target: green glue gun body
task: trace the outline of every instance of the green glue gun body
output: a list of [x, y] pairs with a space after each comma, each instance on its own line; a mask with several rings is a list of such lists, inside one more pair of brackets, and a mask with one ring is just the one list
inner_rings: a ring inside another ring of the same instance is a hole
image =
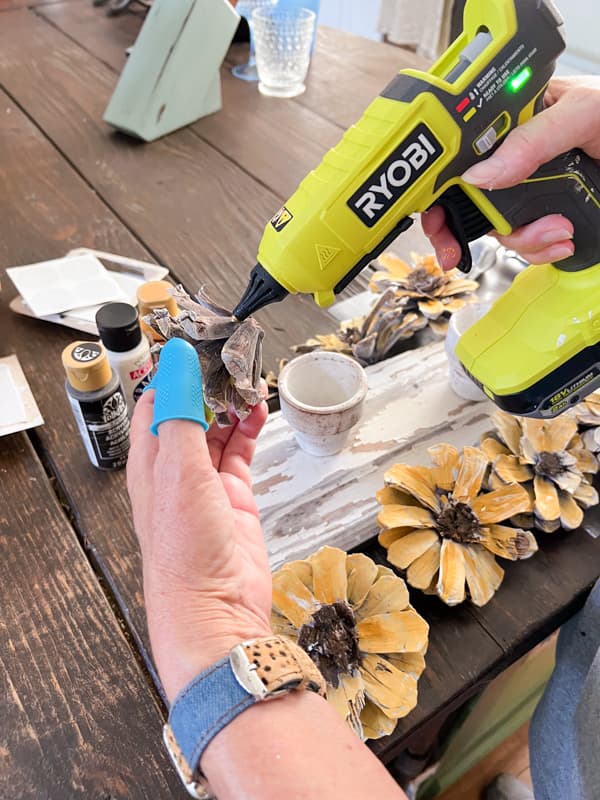
[[578, 149], [564, 154], [545, 165], [521, 185], [508, 190], [484, 191], [461, 181], [462, 173], [493, 153], [511, 131], [543, 110], [545, 90], [565, 45], [563, 21], [552, 0], [466, 0], [463, 33], [428, 72], [402, 70], [366, 110], [266, 226], [246, 292], [234, 312], [240, 320], [291, 293], [311, 293], [320, 306], [329, 306], [340, 291], [414, 222], [411, 216], [439, 203], [445, 209], [447, 222], [462, 248], [459, 268], [466, 272], [472, 267], [469, 243], [492, 230], [504, 234], [549, 214], [562, 214], [574, 223], [575, 255], [557, 264], [527, 267], [485, 317], [466, 332], [457, 345], [457, 353], [468, 373], [497, 405], [514, 414], [552, 418], [600, 386], [600, 166]]

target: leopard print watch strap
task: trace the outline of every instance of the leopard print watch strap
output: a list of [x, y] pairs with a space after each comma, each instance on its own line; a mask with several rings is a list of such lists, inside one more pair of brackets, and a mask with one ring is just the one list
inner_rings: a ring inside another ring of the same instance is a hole
[[325, 682], [320, 672], [307, 654], [294, 643], [279, 635], [242, 643], [234, 648], [228, 656], [199, 675], [182, 690], [172, 705], [169, 716], [169, 724], [164, 727], [163, 739], [172, 760], [189, 794], [199, 800], [210, 800], [213, 796], [206, 780], [198, 768], [202, 754], [214, 736], [244, 710], [257, 702], [279, 697], [292, 691], [309, 690], [325, 696]]
[[229, 657], [236, 678], [247, 690], [259, 699], [268, 699], [293, 690], [308, 690], [325, 696], [325, 682], [319, 670], [304, 650], [294, 643], [280, 635], [243, 643], [232, 650]]

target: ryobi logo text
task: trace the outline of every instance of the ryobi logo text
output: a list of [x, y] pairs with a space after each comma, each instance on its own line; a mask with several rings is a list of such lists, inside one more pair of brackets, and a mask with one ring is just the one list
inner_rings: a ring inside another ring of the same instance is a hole
[[350, 199], [348, 205], [367, 227], [373, 227], [381, 218], [403, 195], [416, 181], [425, 170], [443, 154], [442, 146], [425, 124], [421, 124], [399, 145], [388, 159], [379, 167]]

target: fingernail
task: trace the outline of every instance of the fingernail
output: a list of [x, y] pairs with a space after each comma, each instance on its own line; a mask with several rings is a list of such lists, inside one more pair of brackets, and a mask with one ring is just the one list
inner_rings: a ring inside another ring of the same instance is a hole
[[475, 165], [468, 169], [462, 176], [462, 180], [478, 187], [492, 189], [493, 185], [502, 175], [506, 170], [506, 163], [501, 157], [497, 156]]
[[558, 245], [549, 249], [548, 253], [551, 261], [557, 261], [568, 258], [574, 255], [574, 245]]
[[456, 247], [444, 247], [440, 253], [440, 264], [444, 271], [449, 271], [455, 268], [460, 259], [460, 250]]
[[556, 229], [548, 231], [541, 236], [541, 243], [544, 245], [551, 245], [573, 239], [573, 232], [565, 228], [566, 229]]

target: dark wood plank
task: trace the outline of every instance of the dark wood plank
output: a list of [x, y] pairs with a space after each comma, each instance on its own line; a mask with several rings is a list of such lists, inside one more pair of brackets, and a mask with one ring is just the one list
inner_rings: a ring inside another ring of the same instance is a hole
[[[419, 701], [417, 706], [406, 718], [399, 720], [397, 727], [392, 735], [371, 743], [371, 749], [386, 763], [391, 761], [409, 746], [411, 741], [418, 742], [427, 726], [438, 717], [444, 721], [449, 709], [460, 706], [470, 695], [484, 687], [493, 675], [492, 666], [502, 664], [502, 650], [481, 628], [471, 615], [467, 606], [456, 608], [449, 608], [435, 598], [411, 590], [411, 603], [430, 624], [429, 647], [426, 656], [426, 668], [419, 682]], [[376, 546], [359, 548], [381, 562], [387, 564], [382, 552]]]
[[[57, 0], [0, 0], [0, 12], [5, 11], [9, 11], [21, 8], [28, 8], [57, 2]], [[61, 0], [61, 2], [80, 2], [78, 3], [86, 2], [86, 0]]]
[[[534, 557], [520, 564], [509, 564], [506, 570], [506, 577], [495, 599], [482, 609], [472, 609], [472, 613], [502, 647], [507, 660], [512, 661], [548, 636], [582, 606], [585, 599], [600, 574], [600, 540], [594, 539], [584, 529], [573, 532], [561, 532], [553, 534], [535, 533], [541, 549]], [[600, 519], [599, 509], [593, 509], [587, 516]]]
[[36, 8], [36, 13], [41, 16], [98, 59], [117, 72], [121, 71], [127, 60], [126, 50], [133, 45], [145, 18], [143, 14], [127, 12], [115, 17], [108, 17], [102, 7], [94, 7], [92, 3], [85, 2], [72, 5], [73, 0], [59, 0], [50, 7]]
[[[80, 531], [87, 541], [90, 553], [113, 589], [138, 644], [151, 668], [142, 606], [139, 556], [130, 524], [123, 475], [98, 473], [88, 464], [63, 394], [60, 350], [72, 335], [47, 324], [10, 316], [8, 312], [0, 317], [0, 337], [19, 352], [48, 425], [39, 432], [40, 440], [75, 513]], [[11, 201], [6, 209], [7, 235], [3, 240], [0, 261], [4, 265], [59, 254], [84, 233], [82, 243], [125, 252], [140, 247], [57, 155], [18, 110], [7, 102], [10, 109], [12, 137], [3, 142], [0, 161]], [[478, 681], [487, 662], [498, 657], [499, 649], [489, 636], [483, 635], [466, 613], [451, 617], [444, 608], [441, 613], [452, 620], [451, 626], [437, 625], [430, 654], [432, 669], [422, 685], [422, 702], [417, 716], [406, 721], [403, 732], [432, 715], [451, 693]], [[478, 656], [465, 658], [454, 670], [452, 681], [448, 681], [445, 665], [459, 629], [469, 646], [468, 652]], [[62, 242], [55, 231], [65, 225], [65, 220], [72, 239]], [[10, 298], [11, 286], [5, 280], [4, 303]], [[39, 370], [39, 353], [44, 353], [45, 369]], [[45, 219], [49, 207], [54, 209], [52, 222]], [[80, 221], [90, 218], [94, 223], [86, 228]], [[28, 200], [35, 193], [36, 203], [31, 205]]]
[[[141, 564], [131, 521], [123, 473], [106, 474], [95, 470], [88, 462], [64, 392], [64, 375], [60, 357], [62, 349], [71, 341], [86, 336], [51, 324], [18, 316], [8, 309], [8, 304], [16, 293], [10, 281], [4, 274], [0, 296], [0, 336], [4, 352], [17, 352], [47, 424], [37, 432], [41, 446], [58, 475], [90, 554], [113, 590], [134, 638], [143, 651], [148, 665], [152, 669], [147, 642], [142, 599]], [[74, 246], [87, 246], [144, 258], [148, 253], [6, 96], [0, 91], [0, 107], [4, 124], [0, 130], [0, 171], [4, 186], [0, 201], [2, 232], [0, 239], [0, 268], [60, 256]]]
[[[338, 143], [342, 134], [339, 126], [325, 119], [322, 114], [288, 100], [275, 100], [259, 95], [255, 86], [234, 78], [228, 63], [221, 71], [223, 99], [222, 111], [198, 121], [190, 129], [276, 193], [282, 201], [291, 195], [308, 172], [319, 164], [325, 152]], [[125, 61], [125, 50], [134, 41], [142, 20], [128, 13], [116, 19], [98, 15], [100, 10], [88, 4], [72, 6], [68, 2], [41, 8], [38, 13], [108, 66], [119, 72]], [[419, 226], [415, 225], [396, 245], [406, 255], [413, 250], [421, 251], [430, 247]], [[362, 110], [350, 94], [345, 100], [359, 114]], [[356, 282], [352, 288], [356, 291], [365, 287], [365, 280]], [[315, 69], [311, 76], [311, 83], [322, 79]], [[389, 58], [388, 50], [397, 50], [385, 47], [384, 55]]]
[[[234, 307], [246, 284], [249, 271], [253, 265], [264, 226], [282, 203], [279, 198], [190, 131], [182, 130], [147, 146], [111, 132], [100, 120], [116, 81], [114, 73], [41, 18], [26, 10], [3, 15], [0, 37], [3, 86], [120, 217], [162, 262], [170, 265], [174, 275], [194, 291], [203, 284], [218, 303]], [[295, 300], [294, 314], [284, 305], [262, 310], [259, 318], [267, 333], [264, 344], [265, 368], [275, 368], [279, 358], [288, 355], [288, 347], [319, 331], [331, 331], [336, 325], [326, 311], [317, 308], [311, 298], [301, 297]]]
[[[275, 101], [260, 95], [254, 85], [235, 79], [227, 65], [222, 71], [223, 108], [221, 112], [202, 119], [192, 127], [200, 136], [272, 190], [282, 202], [292, 193], [307, 173], [319, 163], [325, 151], [336, 144], [340, 138], [340, 128], [309, 110], [290, 102]], [[142, 20], [129, 14], [116, 18], [108, 18], [90, 4], [80, 5], [73, 8], [68, 3], [40, 9], [38, 13], [99, 59], [118, 72], [123, 66], [126, 48], [133, 42]]]
[[[400, 47], [378, 42], [320, 25], [307, 82], [307, 92], [293, 101], [277, 101], [266, 98], [256, 99], [262, 113], [270, 113], [272, 108], [279, 109], [292, 105], [300, 105], [343, 130], [356, 121], [364, 109], [402, 68], [428, 69], [431, 63], [422, 57]], [[140, 15], [128, 13], [117, 18], [106, 18], [101, 10], [82, 4], [69, 8], [73, 0], [61, 0], [39, 9], [39, 13], [49, 20], [102, 61], [120, 71], [125, 61], [125, 49], [132, 45], [143, 21]], [[255, 85], [229, 79], [231, 66], [246, 61], [248, 56], [248, 44], [235, 44], [230, 48], [222, 74], [224, 85], [224, 112], [229, 98], [231, 102], [239, 101], [240, 96], [254, 95]], [[320, 143], [318, 134], [330, 130], [321, 123], [311, 138]], [[247, 135], [243, 144], [252, 149], [253, 143], [251, 137]], [[290, 114], [276, 111], [284, 121]], [[339, 138], [339, 131], [334, 140], [323, 146], [332, 146]], [[245, 127], [238, 121], [237, 129]], [[289, 127], [284, 123], [283, 134]], [[208, 135], [210, 129], [201, 130]], [[310, 147], [312, 142], [307, 140], [306, 145]], [[238, 88], [229, 88], [229, 83]], [[90, 19], [96, 22], [90, 26]]]
[[153, 798], [182, 798], [186, 796], [162, 748], [160, 734], [162, 715], [91, 568], [52, 491], [48, 479], [25, 434], [0, 438], [0, 605], [0, 689], [3, 699], [0, 732], [0, 797], [24, 800], [92, 798], [134, 799]]

